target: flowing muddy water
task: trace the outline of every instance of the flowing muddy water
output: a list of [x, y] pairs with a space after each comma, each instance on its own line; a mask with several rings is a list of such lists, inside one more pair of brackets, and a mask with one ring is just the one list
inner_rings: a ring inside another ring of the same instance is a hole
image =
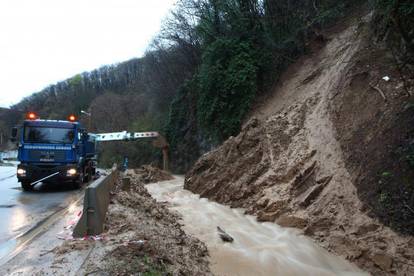
[[[203, 241], [207, 246], [210, 254], [211, 268], [214, 275], [285, 275], [319, 275], [369, 275], [361, 272], [358, 268], [346, 261], [329, 253], [304, 236], [299, 235], [298, 230], [284, 228], [272, 223], [260, 223], [256, 221], [255, 217], [244, 215], [243, 210], [231, 208], [208, 200], [183, 189], [183, 178], [178, 177], [174, 180], [145, 185], [148, 191], [158, 202], [167, 202], [171, 205], [171, 209], [177, 211], [182, 217], [185, 231]], [[233, 243], [223, 243], [218, 235], [217, 226], [219, 226], [235, 239]]]

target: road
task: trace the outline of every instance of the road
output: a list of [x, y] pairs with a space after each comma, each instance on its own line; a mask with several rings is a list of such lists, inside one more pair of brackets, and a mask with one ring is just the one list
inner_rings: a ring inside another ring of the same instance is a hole
[[68, 185], [48, 184], [39, 183], [35, 188], [33, 192], [23, 192], [20, 187], [15, 174], [16, 170], [16, 166], [0, 166], [0, 219], [1, 223], [0, 232], [0, 263], [8, 255], [15, 250], [19, 243], [19, 238], [27, 233], [53, 214], [75, 203], [81, 197], [82, 190], [75, 190]]

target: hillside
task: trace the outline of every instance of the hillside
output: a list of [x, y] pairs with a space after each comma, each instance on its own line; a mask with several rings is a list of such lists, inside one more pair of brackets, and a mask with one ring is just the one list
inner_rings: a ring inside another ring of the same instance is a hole
[[[314, 52], [303, 57], [289, 67], [271, 93], [258, 102], [238, 135], [230, 138], [220, 147], [202, 156], [186, 176], [185, 188], [217, 202], [227, 204], [235, 208], [244, 208], [248, 214], [256, 215], [259, 221], [275, 222], [283, 226], [299, 228], [326, 248], [354, 262], [374, 275], [413, 275], [413, 244], [414, 215], [412, 153], [414, 110], [411, 106], [413, 89], [413, 74], [401, 75], [390, 50], [374, 42], [371, 30], [373, 17], [371, 11], [361, 15], [354, 15], [347, 20], [324, 32], [326, 43], [315, 42]], [[383, 76], [388, 76], [390, 81], [383, 80]]]

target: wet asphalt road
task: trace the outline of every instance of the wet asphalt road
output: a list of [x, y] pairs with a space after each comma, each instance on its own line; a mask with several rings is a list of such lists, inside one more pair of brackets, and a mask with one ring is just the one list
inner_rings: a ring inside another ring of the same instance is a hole
[[23, 192], [16, 177], [16, 166], [0, 166], [0, 260], [12, 251], [16, 244], [16, 238], [25, 233], [34, 227], [40, 222], [55, 212], [67, 207], [74, 203], [80, 196], [83, 190], [74, 190], [70, 185], [61, 183], [49, 184], [40, 183], [36, 185], [34, 191], [30, 192]]

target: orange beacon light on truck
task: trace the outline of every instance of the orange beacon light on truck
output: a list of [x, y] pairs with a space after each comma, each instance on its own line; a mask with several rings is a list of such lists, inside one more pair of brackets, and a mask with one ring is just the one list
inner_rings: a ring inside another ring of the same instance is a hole
[[76, 116], [72, 114], [73, 115], [69, 115], [68, 120], [71, 122], [75, 122], [76, 120]]
[[37, 113], [32, 112], [28, 112], [26, 115], [26, 118], [30, 120], [34, 120], [38, 118], [39, 117], [35, 114]]

